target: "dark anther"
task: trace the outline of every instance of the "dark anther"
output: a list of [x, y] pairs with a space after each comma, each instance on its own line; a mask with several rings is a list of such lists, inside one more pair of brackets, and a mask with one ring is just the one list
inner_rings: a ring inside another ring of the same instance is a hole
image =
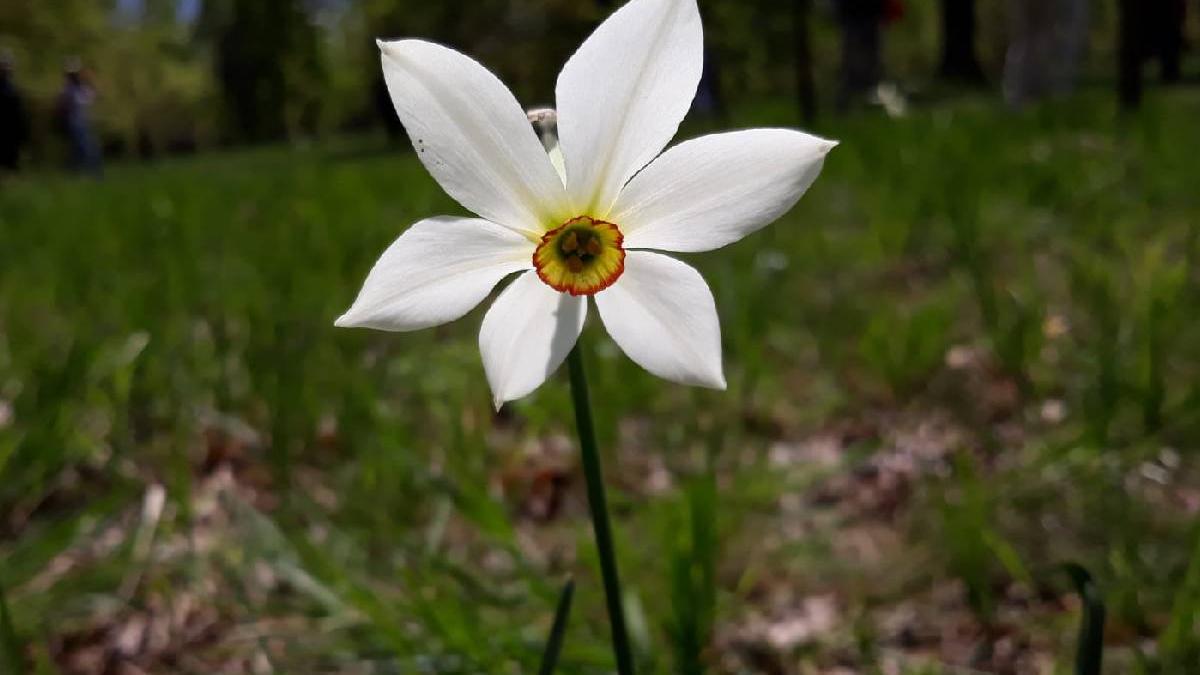
[[579, 248], [578, 234], [573, 231], [568, 233], [563, 239], [561, 248], [564, 253], [571, 253], [575, 251]]

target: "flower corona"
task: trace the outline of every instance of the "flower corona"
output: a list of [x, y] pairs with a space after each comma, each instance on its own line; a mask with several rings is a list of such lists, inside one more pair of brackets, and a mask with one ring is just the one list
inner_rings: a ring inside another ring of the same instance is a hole
[[555, 290], [575, 296], [592, 295], [609, 287], [617, 281], [624, 270], [625, 252], [622, 245], [624, 238], [616, 224], [586, 216], [579, 216], [548, 232], [543, 236], [533, 255], [533, 265], [540, 279]]

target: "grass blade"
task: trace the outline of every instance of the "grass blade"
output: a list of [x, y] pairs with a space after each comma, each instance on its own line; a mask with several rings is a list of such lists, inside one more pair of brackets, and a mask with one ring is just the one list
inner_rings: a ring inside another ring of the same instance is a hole
[[552, 675], [557, 665], [566, 631], [574, 593], [574, 579], [568, 579], [561, 593], [554, 620], [545, 648], [539, 670], [539, 675]]
[[1100, 675], [1103, 652], [1103, 637], [1105, 618], [1105, 606], [1099, 590], [1089, 572], [1078, 563], [1067, 563], [1063, 568], [1071, 579], [1083, 603], [1083, 616], [1079, 633], [1075, 671], [1076, 675]]
[[8, 665], [10, 672], [17, 674], [25, 672], [21, 643], [13, 626], [4, 587], [0, 582], [0, 638], [3, 642], [4, 660]]
[[1168, 662], [1185, 660], [1188, 652], [1189, 636], [1193, 634], [1195, 619], [1200, 612], [1200, 528], [1198, 528], [1192, 556], [1187, 567], [1183, 582], [1177, 591], [1169, 622], [1161, 640], [1162, 658]]

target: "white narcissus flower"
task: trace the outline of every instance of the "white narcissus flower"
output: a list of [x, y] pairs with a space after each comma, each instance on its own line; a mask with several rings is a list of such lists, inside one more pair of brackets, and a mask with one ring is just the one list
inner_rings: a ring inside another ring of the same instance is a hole
[[408, 332], [461, 318], [485, 298], [504, 277], [520, 273], [498, 296], [484, 319], [478, 342], [496, 405], [525, 396], [542, 384], [563, 362], [583, 329], [590, 295], [610, 336], [630, 358], [655, 375], [680, 383], [724, 389], [719, 322], [712, 293], [697, 270], [659, 252], [704, 252], [730, 244], [770, 223], [790, 209], [814, 181], [833, 142], [790, 129], [759, 129], [709, 135], [665, 149], [691, 105], [702, 72], [703, 36], [696, 0], [632, 0], [601, 24], [562, 68], [556, 87], [560, 155], [551, 160], [512, 93], [481, 64], [447, 47], [419, 40], [380, 42], [385, 78], [398, 113], [423, 164], [449, 195], [480, 218], [440, 217], [420, 221], [401, 235], [378, 260], [352, 306], [336, 324]]

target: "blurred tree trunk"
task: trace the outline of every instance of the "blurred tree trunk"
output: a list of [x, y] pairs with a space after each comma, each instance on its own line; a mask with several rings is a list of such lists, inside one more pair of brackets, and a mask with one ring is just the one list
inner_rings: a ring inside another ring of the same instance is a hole
[[810, 37], [811, 0], [793, 0], [793, 7], [796, 91], [801, 118], [805, 124], [811, 124], [816, 118], [817, 106]]
[[1143, 4], [1144, 0], [1119, 0], [1118, 57], [1118, 97], [1121, 107], [1126, 110], [1138, 109], [1142, 98], [1142, 65], [1145, 52], [1144, 45]]
[[841, 36], [841, 52], [840, 81], [836, 104], [838, 110], [846, 110], [856, 101], [870, 101], [875, 96], [882, 77], [883, 68], [882, 53], [882, 28], [887, 8], [887, 0], [838, 0], [834, 5]]
[[225, 8], [228, 14], [211, 18], [216, 24], [215, 69], [233, 125], [240, 139], [256, 141], [282, 139], [299, 130], [311, 131], [315, 128], [319, 105], [319, 83], [324, 79], [319, 32], [300, 0], [232, 0]]
[[1149, 14], [1143, 17], [1147, 56], [1157, 56], [1160, 65], [1162, 81], [1169, 83], [1180, 82], [1182, 75], [1181, 64], [1184, 45], [1184, 33], [1186, 14], [1186, 6], [1184, 0], [1147, 0], [1144, 4], [1149, 6], [1142, 9]]
[[978, 60], [976, 46], [976, 0], [941, 0], [942, 33], [942, 57], [939, 74], [941, 78], [953, 82], [971, 85], [981, 85], [985, 83], [983, 71]]

